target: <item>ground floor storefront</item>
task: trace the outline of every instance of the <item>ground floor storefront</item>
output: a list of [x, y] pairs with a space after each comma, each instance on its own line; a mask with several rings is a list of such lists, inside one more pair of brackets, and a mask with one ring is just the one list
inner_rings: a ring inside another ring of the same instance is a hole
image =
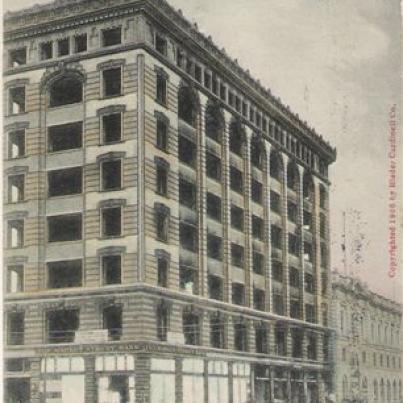
[[323, 403], [328, 390], [326, 371], [307, 362], [295, 363], [291, 361], [231, 354], [180, 347], [138, 344], [109, 346], [105, 348], [98, 346], [76, 346], [42, 349], [30, 357], [6, 359], [5, 402], [10, 403], [209, 403]]

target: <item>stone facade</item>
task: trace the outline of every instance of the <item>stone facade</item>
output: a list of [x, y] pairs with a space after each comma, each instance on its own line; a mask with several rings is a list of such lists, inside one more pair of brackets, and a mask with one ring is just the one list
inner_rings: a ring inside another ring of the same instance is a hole
[[6, 401], [43, 402], [230, 402], [323, 402], [332, 387], [329, 374], [329, 240], [328, 167], [336, 158], [335, 150], [285, 106], [164, 1], [61, 1], [5, 15], [4, 125], [5, 141], [5, 271]]
[[399, 403], [403, 402], [402, 391], [402, 351], [401, 340], [402, 312], [401, 305], [372, 292], [366, 285], [355, 279], [335, 273], [332, 280], [333, 294], [332, 323], [335, 329], [335, 379], [337, 402], [390, 403]]

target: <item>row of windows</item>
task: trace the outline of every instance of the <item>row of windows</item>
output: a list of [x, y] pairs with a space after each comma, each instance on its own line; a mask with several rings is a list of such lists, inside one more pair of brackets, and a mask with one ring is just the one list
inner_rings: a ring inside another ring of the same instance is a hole
[[[401, 369], [401, 358], [399, 357], [391, 356], [387, 354], [380, 353], [378, 354], [374, 352], [372, 355], [372, 359], [371, 364], [372, 362], [373, 367], [397, 368]], [[342, 361], [346, 362], [349, 359], [352, 365], [358, 365], [361, 358], [361, 364], [369, 364], [370, 362], [369, 357], [366, 351], [361, 352], [361, 357], [359, 357], [358, 353], [349, 355], [346, 348], [342, 348]]]

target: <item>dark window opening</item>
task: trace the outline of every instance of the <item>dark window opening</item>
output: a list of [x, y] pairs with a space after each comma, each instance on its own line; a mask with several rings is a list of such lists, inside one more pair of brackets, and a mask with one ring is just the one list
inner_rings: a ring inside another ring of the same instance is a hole
[[253, 254], [253, 269], [254, 273], [262, 275], [264, 274], [264, 255], [258, 252], [254, 251]]
[[314, 336], [310, 336], [308, 337], [307, 354], [307, 358], [312, 360], [316, 360], [317, 358], [317, 350], [316, 339]]
[[82, 260], [70, 260], [68, 261], [64, 261], [52, 262], [47, 264], [48, 272], [48, 288], [52, 289], [59, 288], [82, 287]]
[[83, 129], [82, 122], [74, 122], [76, 123], [71, 123], [48, 127], [48, 148], [49, 152], [54, 152], [73, 149], [77, 149], [82, 147], [82, 133]]
[[231, 226], [241, 231], [243, 231], [244, 218], [243, 209], [232, 204], [231, 207]]
[[121, 43], [121, 27], [115, 27], [117, 28], [112, 28], [103, 30], [102, 33], [102, 46], [105, 46], [104, 47], [117, 45]]
[[121, 212], [121, 207], [115, 207], [111, 208], [104, 208], [101, 210], [102, 220], [102, 237], [113, 237], [120, 236], [122, 232], [122, 226], [121, 219], [122, 221]]
[[312, 262], [313, 258], [313, 253], [312, 244], [308, 242], [304, 242], [304, 260], [310, 262]]
[[221, 198], [211, 193], [207, 193], [207, 215], [212, 218], [218, 221], [221, 221]]
[[11, 248], [19, 248], [23, 247], [24, 241], [24, 220], [20, 219], [16, 220], [12, 220], [8, 221], [8, 246]]
[[301, 317], [301, 305], [299, 301], [300, 300], [291, 300], [290, 303], [290, 314], [291, 318], [300, 319]]
[[117, 67], [111, 69], [103, 70], [102, 74], [103, 78], [103, 92], [105, 97], [119, 96], [122, 92], [121, 71], [121, 67]]
[[216, 276], [210, 275], [209, 274], [208, 281], [209, 299], [222, 300], [223, 298], [223, 282], [221, 278]]
[[268, 335], [267, 326], [265, 325], [258, 325], [255, 329], [255, 337], [256, 353], [265, 354], [269, 353], [268, 352]]
[[290, 190], [297, 191], [298, 187], [298, 185], [299, 177], [297, 168], [293, 165], [289, 165], [287, 171], [287, 186]]
[[235, 350], [240, 351], [247, 351], [247, 328], [245, 324], [241, 323], [236, 323], [234, 326], [234, 344]]
[[288, 244], [289, 253], [295, 256], [298, 256], [300, 253], [300, 240], [298, 236], [294, 234], [288, 234], [288, 240], [289, 246]]
[[231, 243], [231, 262], [234, 266], [242, 268], [244, 267], [244, 249], [245, 248], [240, 245], [233, 243]]
[[207, 253], [208, 257], [214, 259], [222, 261], [222, 238], [219, 237], [208, 233], [207, 238]]
[[282, 167], [281, 163], [280, 158], [277, 154], [272, 154], [270, 158], [270, 176], [274, 179], [281, 181], [282, 171]]
[[327, 248], [325, 244], [321, 244], [320, 249], [320, 261], [321, 267], [326, 268], [327, 268], [328, 264], [328, 255]]
[[299, 287], [300, 283], [300, 273], [298, 269], [294, 267], [290, 267], [289, 272], [289, 280], [290, 286], [295, 287]]
[[76, 78], [66, 76], [59, 79], [53, 83], [50, 89], [50, 107], [55, 107], [77, 103], [82, 102], [83, 92], [83, 86], [81, 81]]
[[206, 71], [204, 71], [204, 85], [207, 89], [211, 89], [212, 82], [212, 78], [210, 73]]
[[187, 86], [183, 86], [179, 89], [178, 100], [178, 117], [193, 127], [195, 127], [197, 118], [198, 104], [197, 96], [192, 90], [192, 89]]
[[309, 293], [314, 293], [315, 289], [314, 284], [314, 278], [311, 274], [307, 273], [305, 273], [305, 291]]
[[65, 169], [50, 171], [48, 173], [48, 193], [49, 197], [78, 194], [82, 193], [82, 167], [74, 167]]
[[157, 282], [158, 286], [166, 288], [167, 286], [168, 288], [168, 273], [169, 263], [167, 258], [158, 257], [157, 262]]
[[278, 261], [272, 261], [272, 276], [273, 280], [281, 282], [283, 282], [283, 267], [282, 262]]
[[111, 161], [106, 161], [101, 164], [102, 182], [102, 191], [110, 191], [117, 190], [121, 189], [121, 160], [115, 160]]
[[83, 52], [87, 50], [87, 34], [81, 34], [74, 37], [74, 51], [75, 53], [79, 53]]
[[320, 215], [320, 236], [323, 238], [327, 237], [326, 236], [326, 218], [324, 214], [322, 212]]
[[272, 211], [277, 213], [280, 214], [281, 214], [281, 195], [273, 191], [270, 191], [270, 206]]
[[12, 266], [8, 266], [7, 269], [7, 292], [10, 293], [16, 293], [24, 291], [24, 270], [22, 265], [14, 265]]
[[75, 337], [75, 333], [79, 327], [79, 309], [60, 309], [62, 310], [51, 311], [47, 313], [48, 342], [53, 344], [54, 343], [69, 343], [73, 342]]
[[187, 293], [192, 294], [197, 294], [198, 290], [198, 273], [196, 268], [192, 266], [181, 264], [180, 267], [179, 278], [180, 276], [180, 288]]
[[130, 390], [129, 381], [129, 377], [125, 375], [111, 375], [106, 379], [110, 382], [107, 389], [107, 393], [117, 397], [116, 401], [123, 402], [129, 402], [129, 396]]
[[262, 204], [263, 202], [263, 187], [262, 183], [259, 182], [253, 179], [252, 178], [251, 189], [251, 196], [253, 201], [259, 204]]
[[226, 87], [225, 85], [221, 83], [220, 86], [220, 98], [225, 101], [226, 101], [227, 95], [226, 97], [227, 91]]
[[243, 175], [241, 171], [240, 171], [236, 168], [232, 166], [230, 168], [230, 185], [231, 189], [239, 193], [242, 193], [243, 189]]
[[155, 47], [157, 51], [163, 55], [166, 55], [167, 53], [167, 41], [165, 38], [158, 34], [156, 34], [155, 39]]
[[103, 256], [102, 259], [103, 283], [106, 285], [121, 284], [121, 255], [111, 255], [109, 256]]
[[312, 231], [312, 214], [309, 212], [305, 210], [303, 212], [303, 226], [305, 230]]
[[273, 225], [271, 227], [271, 240], [272, 246], [276, 248], [281, 249], [283, 244], [282, 235], [282, 230], [280, 227]]
[[166, 151], [168, 146], [168, 126], [166, 122], [161, 119], [157, 119], [157, 138], [156, 147], [160, 149]]
[[82, 240], [82, 214], [67, 214], [69, 215], [64, 215], [48, 217], [48, 242], [60, 242]]
[[320, 192], [319, 197], [320, 207], [324, 209], [326, 208], [327, 204], [327, 193], [323, 185], [320, 185]]
[[191, 209], [195, 209], [196, 207], [196, 198], [197, 192], [196, 185], [190, 182], [189, 182], [182, 178], [180, 178], [179, 183], [179, 203], [190, 208]]
[[311, 323], [315, 323], [316, 321], [316, 319], [315, 306], [311, 304], [305, 304], [305, 307], [306, 321]]
[[70, 51], [70, 47], [69, 38], [63, 38], [65, 39], [58, 40], [57, 43], [58, 52], [58, 56], [64, 56], [69, 55]]
[[13, 131], [9, 133], [8, 138], [9, 142], [8, 143], [8, 157], [11, 158], [19, 158], [24, 156], [25, 154], [25, 131], [23, 130], [16, 130], [18, 131]]
[[53, 43], [51, 42], [47, 42], [45, 43], [41, 43], [40, 46], [40, 59], [43, 60], [47, 60], [52, 58], [53, 56]]
[[19, 87], [14, 87], [9, 89], [9, 114], [17, 114], [24, 113], [25, 111], [25, 88], [26, 87], [23, 86]]
[[103, 143], [108, 144], [116, 142], [121, 141], [122, 137], [121, 128], [121, 122], [122, 118], [120, 113], [113, 113], [115, 114], [106, 115], [102, 116], [103, 138]]
[[296, 204], [290, 201], [288, 201], [287, 211], [289, 220], [294, 223], [297, 223], [298, 212], [298, 208]]
[[28, 359], [20, 358], [15, 358], [13, 359], [7, 359], [6, 362], [6, 371], [9, 372], [22, 372], [29, 371], [30, 369], [29, 361]]
[[157, 73], [156, 84], [156, 98], [157, 102], [163, 105], [166, 105], [167, 99], [167, 81], [166, 76], [160, 73]]
[[280, 315], [284, 315], [284, 300], [283, 295], [277, 292], [273, 295], [273, 309], [274, 313]]
[[232, 286], [232, 303], [238, 305], [245, 305], [245, 287], [243, 284], [237, 283], [233, 283]]
[[179, 147], [179, 160], [184, 163], [194, 168], [196, 164], [196, 146], [193, 142], [182, 136], [179, 136], [178, 149]]
[[206, 175], [211, 178], [219, 181], [221, 178], [221, 163], [220, 159], [216, 156], [207, 152], [206, 155]]
[[200, 66], [199, 65], [195, 65], [195, 76], [196, 82], [197, 80], [200, 84], [202, 80], [202, 71]]
[[169, 224], [169, 210], [164, 210], [156, 209], [155, 214], [156, 236], [157, 240], [164, 242], [168, 242]]
[[31, 383], [30, 378], [16, 378], [6, 378], [5, 381], [6, 389], [5, 393], [6, 397], [8, 403], [29, 403], [31, 400]]
[[243, 129], [240, 122], [236, 121], [235, 121], [231, 123], [230, 128], [230, 132], [229, 145], [230, 151], [242, 157], [244, 135], [243, 130]]
[[25, 180], [25, 175], [23, 174], [19, 174], [17, 175], [12, 175], [8, 176], [8, 200], [11, 204], [12, 203], [20, 202], [24, 200]]
[[264, 221], [260, 218], [254, 215], [252, 215], [252, 236], [257, 239], [262, 240], [264, 239]]
[[252, 165], [260, 169], [262, 169], [264, 160], [263, 145], [263, 144], [255, 140], [251, 142], [251, 157], [250, 155]]
[[8, 314], [8, 326], [7, 341], [8, 345], [24, 345], [24, 328], [25, 316], [24, 312], [13, 312]]
[[222, 319], [218, 317], [215, 317], [210, 319], [210, 341], [211, 347], [221, 349], [225, 347], [225, 335], [224, 324]]
[[199, 345], [200, 343], [199, 316], [193, 313], [183, 312], [183, 330], [185, 342], [186, 345]]
[[281, 329], [276, 329], [275, 332], [275, 343], [276, 351], [277, 355], [281, 356], [285, 356], [286, 354], [286, 340], [285, 331]]
[[26, 64], [27, 62], [27, 53], [26, 48], [23, 48], [19, 49], [15, 49], [10, 51], [9, 54], [9, 67], [15, 68]]
[[292, 356], [296, 358], [302, 358], [303, 356], [303, 334], [301, 330], [297, 329], [293, 329], [291, 332], [292, 346]]
[[168, 332], [169, 320], [169, 312], [168, 307], [163, 304], [160, 304], [157, 308], [157, 319], [156, 317], [157, 325], [157, 339], [161, 341], [167, 341]]
[[253, 292], [253, 305], [254, 309], [262, 311], [266, 310], [265, 309], [265, 292], [262, 290], [258, 289], [254, 289]]
[[168, 170], [165, 166], [157, 165], [156, 170], [156, 192], [161, 195], [163, 196], [167, 196], [168, 192]]
[[116, 341], [121, 339], [122, 333], [122, 306], [108, 306], [103, 309], [103, 329], [107, 329], [108, 333], [108, 339], [111, 341]]
[[180, 245], [182, 247], [185, 249], [195, 252], [198, 250], [198, 239], [197, 228], [193, 225], [186, 223], [182, 222], [179, 227]]
[[218, 142], [220, 142], [225, 123], [222, 111], [218, 105], [214, 104], [209, 104], [206, 109], [205, 122], [205, 126], [206, 136]]

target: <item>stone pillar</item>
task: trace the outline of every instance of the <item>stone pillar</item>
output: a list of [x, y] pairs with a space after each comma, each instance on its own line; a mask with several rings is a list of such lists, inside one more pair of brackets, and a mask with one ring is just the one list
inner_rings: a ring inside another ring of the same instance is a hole
[[[30, 367], [31, 375], [30, 379], [31, 397], [30, 403], [42, 403], [41, 382], [41, 358], [33, 358], [28, 361], [30, 361]], [[6, 385], [5, 381], [3, 385]]]
[[136, 382], [135, 387], [136, 399], [136, 403], [148, 403], [150, 400], [150, 374], [151, 370], [150, 365], [150, 359], [149, 355], [145, 354], [137, 354], [135, 361], [135, 366]]
[[97, 396], [98, 392], [97, 387], [97, 382], [95, 374], [95, 356], [86, 356], [85, 359], [85, 398], [86, 402], [91, 403], [97, 403]]
[[283, 229], [282, 227], [283, 235], [283, 271], [284, 309], [284, 316], [289, 316], [290, 312], [290, 300], [289, 277], [288, 254], [288, 195], [287, 178], [288, 158], [286, 155], [282, 155], [283, 165], [283, 184], [282, 188], [283, 192], [282, 198], [283, 202], [283, 212], [282, 216], [283, 222]]
[[175, 402], [178, 403], [182, 403], [184, 398], [183, 393], [183, 385], [182, 366], [183, 362], [182, 358], [176, 358], [175, 361]]
[[304, 189], [303, 173], [303, 169], [298, 165], [299, 176], [298, 197], [298, 219], [297, 223], [300, 229], [298, 234], [300, 238], [300, 268], [299, 285], [299, 292], [300, 306], [301, 320], [305, 320], [305, 288], [304, 283], [305, 279], [304, 256], [304, 228], [303, 224], [304, 206], [304, 199], [303, 195]]
[[322, 314], [321, 310], [322, 298], [321, 268], [320, 261], [320, 247], [321, 243], [320, 234], [320, 216], [319, 193], [319, 186], [318, 182], [315, 177], [314, 182], [314, 194], [313, 219], [313, 271], [315, 274], [315, 311], [317, 323], [320, 324], [322, 323]]

